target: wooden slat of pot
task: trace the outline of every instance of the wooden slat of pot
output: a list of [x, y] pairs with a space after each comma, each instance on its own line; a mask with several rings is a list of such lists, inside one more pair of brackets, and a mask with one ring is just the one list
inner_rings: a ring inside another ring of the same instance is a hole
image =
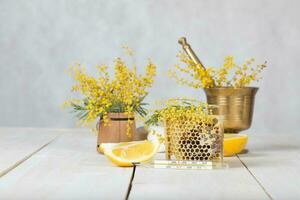
[[267, 195], [247, 170], [238, 159], [237, 157], [233, 157], [224, 159], [230, 164], [230, 168], [226, 169], [204, 170], [186, 170], [164, 169], [157, 169], [141, 167], [137, 167], [130, 196], [130, 199], [244, 199], [269, 199]]
[[241, 160], [247, 167], [250, 172], [254, 174], [255, 178], [262, 184], [266, 191], [274, 199], [300, 199], [300, 188], [299, 190], [300, 182], [300, 135], [296, 134], [292, 135], [287, 133], [283, 134], [266, 134], [262, 133], [260, 134], [249, 134], [248, 154], [244, 154], [238, 155]]
[[129, 117], [130, 118], [134, 118], [134, 115], [128, 115], [124, 113], [108, 113], [108, 117], [111, 118], [124, 118], [124, 119]]
[[90, 131], [69, 131], [58, 138], [49, 145], [11, 172], [0, 179], [0, 199], [41, 199], [45, 200], [50, 199], [124, 199], [132, 173], [132, 168], [120, 168], [116, 167], [104, 156], [97, 153], [95, 148], [96, 138]]
[[47, 129], [25, 128], [0, 128], [0, 177], [3, 176], [23, 162], [33, 154], [42, 148], [50, 142], [62, 132], [64, 131], [60, 129]]

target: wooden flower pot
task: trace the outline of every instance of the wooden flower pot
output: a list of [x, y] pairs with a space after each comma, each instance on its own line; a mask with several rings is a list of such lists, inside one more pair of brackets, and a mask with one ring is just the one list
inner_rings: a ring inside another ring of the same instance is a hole
[[[104, 125], [102, 121], [100, 121], [98, 133], [97, 146], [97, 150], [100, 154], [101, 153], [99, 149], [101, 143], [111, 143], [128, 142], [133, 141], [136, 131], [136, 127], [135, 120], [133, 116], [129, 116], [123, 113], [109, 113], [108, 116], [109, 120], [107, 125]], [[130, 131], [128, 135], [127, 128], [129, 124], [130, 130]], [[128, 123], [130, 119], [131, 123]]]

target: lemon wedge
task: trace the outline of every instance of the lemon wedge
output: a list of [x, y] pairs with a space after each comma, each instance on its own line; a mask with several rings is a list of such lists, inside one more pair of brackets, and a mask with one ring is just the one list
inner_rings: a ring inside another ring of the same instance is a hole
[[133, 166], [133, 163], [145, 162], [151, 159], [155, 154], [158, 151], [160, 143], [157, 141], [151, 141], [145, 140], [143, 141], [138, 141], [119, 143], [105, 143], [100, 145], [100, 149], [108, 159], [118, 166], [122, 167], [126, 167]]
[[229, 157], [227, 156], [232, 156], [239, 153], [244, 149], [246, 145], [248, 140], [248, 136], [247, 135], [239, 134], [224, 134], [224, 143], [223, 141], [224, 156]]

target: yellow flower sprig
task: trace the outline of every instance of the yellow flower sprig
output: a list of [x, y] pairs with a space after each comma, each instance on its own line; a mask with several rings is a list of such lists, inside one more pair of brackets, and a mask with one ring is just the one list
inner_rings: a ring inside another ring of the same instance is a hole
[[180, 98], [176, 99], [170, 99], [165, 102], [161, 104], [163, 108], [152, 111], [154, 112], [145, 123], [148, 126], [153, 125], [157, 125], [160, 123], [183, 123], [187, 120], [192, 121], [192, 125], [197, 125], [201, 124], [205, 133], [206, 128], [209, 124], [213, 123], [212, 111], [212, 107], [206, 103], [198, 101], [192, 99]]
[[[92, 122], [99, 117], [103, 120], [104, 124], [107, 124], [108, 120], [108, 113], [112, 112], [115, 113], [124, 113], [131, 117], [136, 113], [137, 113], [144, 117], [147, 113], [143, 107], [146, 104], [142, 102], [148, 93], [146, 90], [152, 86], [154, 76], [156, 75], [156, 67], [149, 58], [146, 68], [146, 71], [144, 75], [138, 74], [135, 65], [129, 68], [121, 58], [116, 58], [114, 64], [114, 79], [110, 78], [108, 71], [108, 66], [104, 65], [96, 66], [97, 70], [97, 77], [92, 76], [87, 73], [85, 68], [78, 64], [70, 68], [69, 73], [76, 83], [72, 88], [72, 92], [77, 92], [81, 94], [83, 98], [69, 100], [64, 103], [66, 105], [72, 106], [77, 115], [84, 124]], [[128, 47], [124, 47], [127, 55], [132, 56], [133, 52]], [[130, 119], [128, 123], [132, 122]]]
[[[175, 69], [169, 70], [169, 75], [175, 79], [179, 84], [186, 85], [196, 88], [228, 87], [238, 88], [247, 86], [254, 81], [258, 81], [262, 78], [258, 76], [266, 66], [266, 62], [255, 67], [250, 66], [255, 62], [254, 57], [248, 60], [240, 66], [235, 63], [233, 56], [226, 56], [224, 60], [224, 64], [219, 68], [211, 67], [207, 67], [206, 70], [201, 67], [193, 62], [187, 55], [181, 52], [177, 55], [180, 61], [185, 64], [185, 66], [175, 65]], [[182, 73], [187, 74], [190, 76], [192, 80], [180, 77], [177, 73], [178, 71]], [[230, 77], [233, 73], [233, 75], [230, 79]]]

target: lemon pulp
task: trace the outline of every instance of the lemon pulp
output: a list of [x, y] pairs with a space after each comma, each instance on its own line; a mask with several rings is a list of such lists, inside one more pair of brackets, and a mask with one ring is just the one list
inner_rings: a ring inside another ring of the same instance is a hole
[[108, 157], [108, 159], [118, 166], [124, 167], [128, 167], [133, 165], [133, 163], [138, 162], [136, 163], [143, 162], [149, 160], [154, 156], [157, 151], [159, 147], [159, 143], [146, 140], [144, 141], [140, 141], [130, 142], [110, 144], [101, 144], [100, 148], [104, 153], [104, 155]]
[[224, 134], [223, 148], [224, 150], [224, 156], [232, 156], [239, 153], [244, 149], [246, 145], [248, 140], [248, 136], [247, 135], [239, 134]]

